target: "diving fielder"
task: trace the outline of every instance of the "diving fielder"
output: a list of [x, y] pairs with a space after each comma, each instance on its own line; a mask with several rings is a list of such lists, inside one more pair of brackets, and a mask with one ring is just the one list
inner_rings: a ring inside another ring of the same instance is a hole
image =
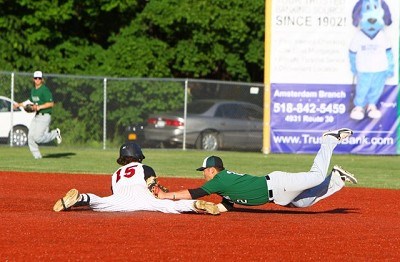
[[337, 166], [334, 167], [330, 177], [327, 179], [327, 173], [331, 157], [334, 149], [340, 141], [352, 135], [353, 131], [347, 128], [342, 128], [338, 130], [325, 132], [322, 137], [321, 147], [316, 156], [310, 171], [306, 172], [292, 173], [279, 171], [275, 171], [265, 176], [255, 176], [247, 174], [241, 174], [225, 169], [223, 163], [222, 159], [216, 156], [210, 156], [204, 159], [202, 166], [196, 169], [202, 171], [206, 181], [201, 187], [193, 189], [187, 189], [175, 192], [159, 192], [158, 197], [162, 199], [195, 199], [212, 194], [217, 194], [223, 198], [222, 202], [217, 205], [220, 212], [225, 212], [233, 209], [235, 204], [251, 206], [257, 206], [272, 202], [278, 205], [284, 206], [305, 207], [310, 206], [340, 190], [344, 185], [344, 181], [349, 181], [353, 183], [357, 183], [356, 178], [352, 174]]

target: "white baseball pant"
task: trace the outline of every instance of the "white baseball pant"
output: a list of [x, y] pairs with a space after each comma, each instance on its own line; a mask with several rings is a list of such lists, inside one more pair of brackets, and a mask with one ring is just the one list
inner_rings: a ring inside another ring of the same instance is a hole
[[330, 160], [334, 149], [339, 142], [334, 136], [323, 136], [321, 146], [314, 160], [314, 162], [309, 172], [289, 173], [290, 172], [275, 171], [269, 174], [270, 179], [268, 182], [268, 187], [273, 193], [273, 202], [279, 205], [285, 206], [292, 202], [295, 198], [305, 190], [312, 188], [320, 184], [325, 180], [330, 163]]
[[57, 138], [57, 131], [53, 130], [49, 133], [49, 128], [51, 120], [51, 114], [37, 114], [33, 119], [30, 125], [28, 135], [28, 142], [29, 148], [32, 154], [36, 158], [42, 158], [39, 148], [38, 143], [48, 143]]
[[196, 212], [194, 205], [195, 200], [180, 200], [176, 201], [170, 200], [158, 199], [153, 196], [146, 187], [139, 185], [135, 185], [131, 187], [130, 194], [116, 194], [106, 197], [100, 197], [94, 194], [89, 193], [88, 195], [90, 199], [89, 205], [94, 211], [105, 212], [114, 212], [118, 211], [122, 212], [139, 211], [157, 211], [165, 213], [172, 213], [177, 214], [187, 212]]

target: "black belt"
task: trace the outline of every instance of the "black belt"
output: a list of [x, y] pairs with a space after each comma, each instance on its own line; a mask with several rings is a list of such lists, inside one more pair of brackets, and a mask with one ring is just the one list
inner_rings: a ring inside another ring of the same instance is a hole
[[[271, 190], [269, 190], [269, 201], [272, 202], [273, 202], [273, 191]], [[265, 177], [267, 181], [271, 179], [270, 178], [268, 174], [266, 177], [265, 175]], [[267, 185], [268, 187], [268, 182]]]
[[51, 113], [41, 113], [37, 112], [36, 115], [43, 115], [47, 114], [51, 115]]

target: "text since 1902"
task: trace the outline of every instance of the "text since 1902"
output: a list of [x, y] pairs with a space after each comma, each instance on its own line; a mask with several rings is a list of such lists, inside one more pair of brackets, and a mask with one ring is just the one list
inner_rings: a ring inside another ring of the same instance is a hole
[[275, 19], [275, 24], [278, 26], [282, 26], [291, 27], [289, 26], [306, 27], [316, 26], [323, 27], [342, 27], [346, 26], [346, 17], [337, 17], [325, 16], [321, 17], [305, 16], [276, 16]]

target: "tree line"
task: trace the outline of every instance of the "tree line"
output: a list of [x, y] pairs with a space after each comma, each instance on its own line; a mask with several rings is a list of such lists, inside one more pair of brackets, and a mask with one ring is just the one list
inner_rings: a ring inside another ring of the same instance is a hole
[[2, 0], [0, 4], [0, 71], [30, 72], [36, 70], [41, 70], [48, 73], [122, 77], [193, 78], [263, 83], [264, 37], [264, 0], [109, 0], [85, 1], [75, 0], [50, 1], [46, 0]]

